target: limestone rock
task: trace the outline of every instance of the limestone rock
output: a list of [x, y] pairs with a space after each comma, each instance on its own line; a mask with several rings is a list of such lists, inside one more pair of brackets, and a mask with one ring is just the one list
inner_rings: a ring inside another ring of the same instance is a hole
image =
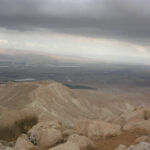
[[77, 123], [75, 130], [76, 133], [80, 135], [84, 135], [86, 136], [88, 135], [89, 137], [94, 136], [103, 137], [105, 138], [107, 136], [111, 136], [120, 135], [121, 133], [121, 126], [113, 123], [110, 123], [98, 120], [85, 120], [87, 121], [82, 121]]
[[42, 121], [44, 122], [40, 122], [36, 125], [31, 128], [33, 129], [30, 129], [28, 133], [29, 135], [29, 137], [32, 143], [37, 144], [39, 143], [36, 143], [40, 141], [36, 141], [39, 139], [41, 133], [42, 134], [43, 133], [44, 135], [45, 130], [54, 129], [60, 129], [61, 128], [61, 124], [59, 122], [55, 121]]
[[124, 126], [127, 122], [134, 120], [145, 120], [145, 116], [146, 112], [145, 108], [141, 107], [143, 108], [139, 107], [141, 108], [138, 108], [130, 112], [124, 113], [122, 114], [113, 121], [113, 122], [122, 125], [120, 126]]
[[18, 149], [23, 150], [29, 150], [37, 148], [36, 147], [36, 146], [32, 144], [29, 140], [27, 135], [23, 134], [19, 137], [18, 138], [16, 141], [15, 148], [13, 149], [17, 149], [16, 150]]
[[131, 121], [125, 124], [123, 128], [123, 130], [129, 131], [130, 130], [139, 129], [148, 130], [146, 131], [150, 132], [150, 120], [135, 120]]
[[145, 142], [142, 142], [136, 145], [132, 145], [128, 148], [125, 150], [150, 150], [150, 144]]
[[142, 137], [138, 137], [136, 140], [136, 143], [145, 142], [146, 142], [150, 143], [150, 138], [147, 136], [140, 136]]
[[88, 135], [89, 137], [94, 136], [104, 137], [109, 136], [113, 136], [120, 135], [121, 133], [121, 129], [120, 125], [115, 124], [111, 123], [109, 123], [102, 121], [93, 121], [89, 126], [88, 131]]
[[47, 128], [49, 129], [44, 129], [40, 131], [39, 135], [36, 137], [37, 142], [37, 146], [38, 145], [43, 148], [49, 148], [56, 145], [57, 143], [61, 142], [63, 138], [62, 139], [62, 135], [60, 131], [52, 128]]
[[69, 141], [76, 144], [77, 145], [79, 145], [77, 146], [81, 149], [80, 150], [95, 149], [95, 147], [93, 143], [88, 137], [84, 136], [80, 136], [76, 134], [71, 135], [68, 139], [68, 141]]

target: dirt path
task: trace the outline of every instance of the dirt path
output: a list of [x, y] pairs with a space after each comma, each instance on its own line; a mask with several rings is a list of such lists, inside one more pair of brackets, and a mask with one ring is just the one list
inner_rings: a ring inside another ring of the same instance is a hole
[[100, 138], [92, 138], [92, 139], [96, 145], [97, 149], [98, 150], [114, 150], [118, 145], [123, 144], [128, 146], [132, 144], [136, 144], [135, 139], [136, 141], [136, 138], [144, 135], [148, 135], [147, 131], [143, 130], [138, 130], [138, 129], [133, 131], [127, 132], [127, 131], [122, 133], [121, 135], [113, 137], [108, 137], [104, 139]]

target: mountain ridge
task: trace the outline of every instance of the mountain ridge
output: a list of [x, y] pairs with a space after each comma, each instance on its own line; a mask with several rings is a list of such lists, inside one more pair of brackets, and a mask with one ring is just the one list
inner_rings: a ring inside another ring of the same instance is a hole
[[24, 82], [20, 83], [10, 82], [0, 85], [0, 93], [4, 93], [0, 95], [0, 106], [4, 107], [7, 110], [11, 111], [11, 110], [15, 111], [29, 113], [27, 112], [34, 113], [38, 115], [40, 120], [50, 120], [48, 119], [56, 120], [54, 119], [70, 124], [82, 119], [101, 119], [110, 121], [120, 113], [124, 111], [130, 111], [134, 109], [133, 103], [120, 99], [116, 100], [110, 99], [109, 101], [109, 95], [105, 94], [100, 94], [96, 92], [92, 92], [84, 90], [73, 90], [66, 87], [60, 83], [49, 80], [44, 81]]

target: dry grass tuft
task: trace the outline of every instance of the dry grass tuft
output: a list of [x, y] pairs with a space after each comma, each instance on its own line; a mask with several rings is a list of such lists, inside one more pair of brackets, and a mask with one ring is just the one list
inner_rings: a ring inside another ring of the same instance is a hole
[[13, 141], [17, 139], [17, 137], [23, 133], [27, 133], [30, 128], [31, 130], [32, 126], [34, 126], [36, 123], [37, 125], [38, 119], [36, 116], [26, 116], [14, 122], [13, 124], [5, 126], [4, 125], [0, 125], [0, 140], [11, 141]]

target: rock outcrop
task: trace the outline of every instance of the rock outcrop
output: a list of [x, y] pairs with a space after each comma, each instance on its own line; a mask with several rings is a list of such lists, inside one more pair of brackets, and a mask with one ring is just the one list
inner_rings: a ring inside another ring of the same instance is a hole
[[150, 150], [150, 143], [142, 142], [136, 145], [134, 145], [128, 146], [130, 147], [125, 150]]
[[91, 149], [89, 150], [95, 149], [95, 145], [94, 144], [88, 137], [84, 136], [80, 136], [76, 134], [71, 135], [68, 139], [68, 141], [76, 144], [76, 146], [77, 144], [80, 149], [80, 150], [84, 150]]
[[36, 125], [28, 132], [30, 139], [33, 143], [38, 145], [39, 146], [43, 148], [49, 148], [53, 146], [62, 141], [63, 137], [62, 139], [62, 135], [61, 133], [58, 129], [62, 128], [61, 127], [59, 123], [57, 122], [52, 121], [49, 121], [45, 122], [41, 122]]
[[122, 126], [124, 126], [127, 122], [135, 120], [145, 120], [146, 111], [145, 108], [141, 107], [143, 108], [138, 108], [130, 112], [124, 113], [123, 113], [118, 117], [114, 120], [114, 122], [121, 125]]
[[149, 132], [150, 132], [150, 120], [133, 120], [128, 122], [124, 125], [123, 130], [128, 131], [136, 129], [140, 129], [145, 130]]
[[[7, 141], [7, 145], [0, 144], [0, 150], [48, 150], [76, 150], [99, 149], [104, 150], [109, 149], [114, 150], [146, 150], [150, 149], [150, 140], [149, 136], [150, 132], [150, 110], [148, 106], [146, 107], [141, 106], [135, 109], [131, 104], [129, 104], [125, 101], [116, 100], [104, 101], [97, 96], [95, 92], [90, 95], [86, 92], [74, 91], [54, 81], [38, 81], [31, 83], [27, 82], [21, 83], [9, 83], [5, 85], [0, 85], [0, 93], [5, 93], [0, 95], [0, 123], [5, 120], [8, 125], [15, 120], [18, 120], [23, 116], [20, 114], [29, 112], [32, 114], [38, 115], [38, 123], [31, 128], [26, 135], [24, 134], [19, 136], [22, 131], [18, 128], [20, 132], [16, 141], [13, 140], [11, 147]], [[112, 147], [108, 148], [108, 144], [112, 144]], [[11, 117], [10, 121], [6, 116]], [[135, 144], [137, 145], [130, 145]]]
[[37, 141], [37, 145], [38, 145], [43, 148], [49, 148], [56, 145], [57, 144], [63, 140], [61, 133], [59, 130], [54, 129], [50, 128], [52, 129], [48, 129], [44, 130], [46, 129], [41, 130], [37, 138], [36, 137]]
[[131, 145], [127, 148], [128, 147], [124, 145], [120, 145], [114, 150], [150, 150], [150, 143], [144, 142], [139, 142], [141, 143], [135, 145]]
[[23, 150], [27, 150], [36, 149], [37, 147], [30, 142], [28, 136], [24, 134], [23, 134], [19, 137], [18, 138], [16, 141], [16, 143], [14, 149], [17, 149], [20, 150], [18, 149]]
[[146, 136], [140, 136], [142, 137], [138, 137], [136, 140], [136, 143], [145, 142], [146, 142], [150, 143], [150, 137]]
[[104, 138], [108, 136], [113, 136], [120, 135], [121, 133], [121, 126], [113, 123], [103, 122], [105, 121], [93, 120], [83, 120], [85, 121], [78, 122], [75, 128], [76, 133], [80, 135], [83, 135], [91, 137], [94, 136], [102, 137]]

